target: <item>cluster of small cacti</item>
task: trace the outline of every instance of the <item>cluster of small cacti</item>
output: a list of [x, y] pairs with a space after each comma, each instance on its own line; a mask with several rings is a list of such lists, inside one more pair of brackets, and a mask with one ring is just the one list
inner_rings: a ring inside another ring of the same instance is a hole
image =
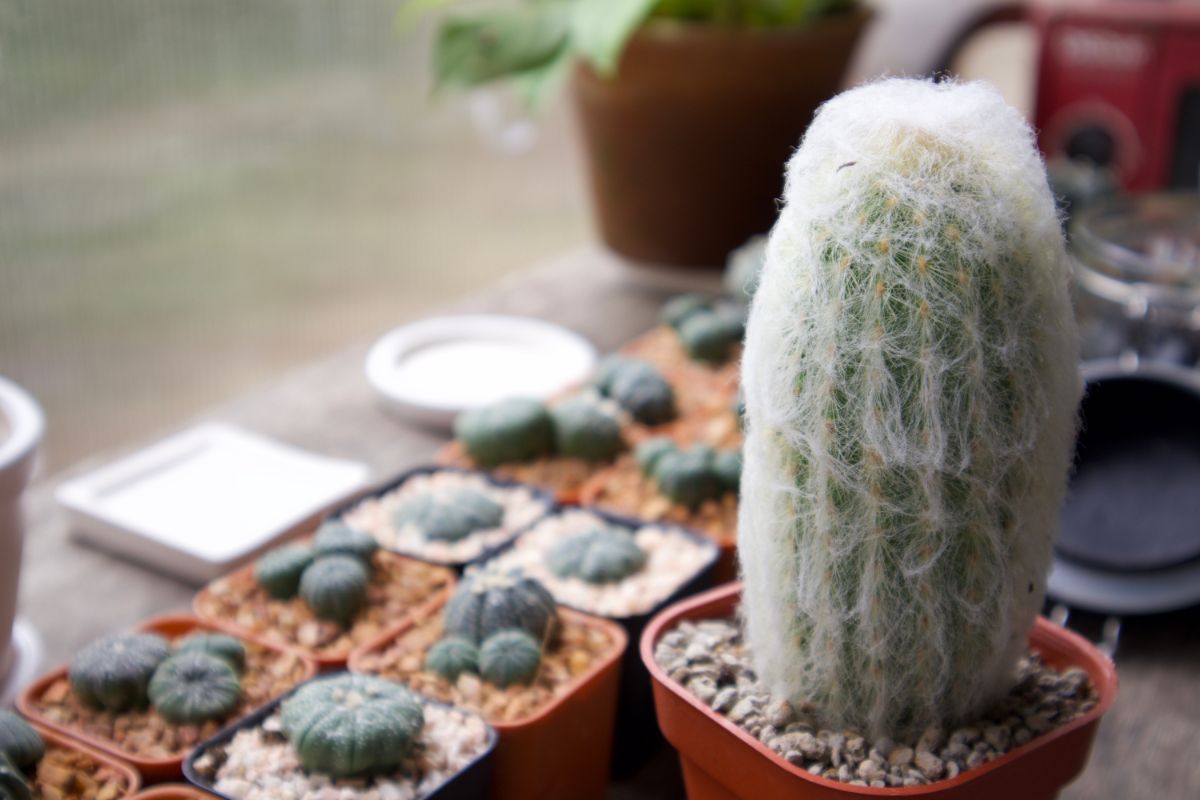
[[752, 305], [743, 363], [748, 429], [738, 533], [747, 639], [758, 677], [776, 695], [815, 704], [826, 727], [852, 726], [871, 736], [904, 737], [966, 718], [1006, 691], [1043, 593], [1069, 463], [1080, 384], [1065, 252], [1045, 174], [1026, 121], [989, 87], [892, 80], [843, 93], [821, 109], [788, 167], [787, 202], [768, 244], [768, 260]]
[[674, 392], [669, 382], [654, 366], [643, 360], [612, 355], [601, 363], [591, 383], [598, 393], [613, 400], [639, 423], [652, 426], [667, 423], [676, 417], [676, 410]]
[[545, 455], [557, 455], [595, 462], [610, 460], [627, 447], [621, 432], [620, 407], [614, 402], [590, 392], [585, 392], [565, 400], [550, 408], [536, 400], [512, 399], [461, 414], [455, 422], [455, 434], [473, 460], [482, 466], [529, 461]]
[[393, 515], [394, 524], [399, 528], [411, 525], [417, 528], [426, 539], [454, 542], [459, 541], [478, 531], [494, 529], [502, 525], [504, 517], [504, 507], [479, 489], [468, 487], [458, 487], [443, 491], [427, 491], [414, 494], [399, 505]]
[[282, 732], [294, 749], [304, 769], [336, 779], [362, 777], [394, 771], [415, 747], [425, 724], [424, 712], [418, 699], [401, 685], [378, 677], [353, 674], [341, 674], [314, 680], [302, 686], [283, 702], [280, 717]]
[[0, 710], [0, 797], [4, 800], [30, 800], [33, 796], [28, 776], [45, 754], [45, 745], [40, 735], [23, 719], [9, 711]]
[[646, 554], [637, 543], [630, 528], [608, 525], [573, 534], [556, 543], [545, 555], [546, 566], [558, 577], [576, 577], [588, 582], [597, 584], [617, 582], [642, 569], [646, 562]]
[[443, 639], [432, 646], [426, 655], [425, 667], [453, 682], [463, 672], [478, 673], [483, 679], [500, 687], [530, 683], [537, 675], [544, 643], [550, 640], [557, 628], [557, 606], [552, 596], [540, 582], [519, 572], [484, 567], [468, 573], [443, 610]]
[[118, 713], [151, 706], [167, 721], [179, 724], [192, 724], [226, 717], [236, 710], [241, 700], [240, 676], [245, 667], [245, 646], [236, 638], [222, 634], [195, 633], [180, 640], [174, 647], [164, 638], [155, 634], [118, 634], [95, 641], [76, 654], [67, 673], [73, 691], [82, 702], [90, 707]]
[[746, 311], [740, 303], [725, 299], [714, 299], [698, 294], [685, 294], [673, 298], [664, 305], [661, 315], [663, 323], [674, 329], [689, 356], [695, 360], [713, 363], [722, 363], [730, 359], [736, 346], [742, 342], [745, 329]]
[[380, 546], [372, 535], [331, 519], [322, 524], [310, 545], [289, 545], [270, 551], [255, 563], [254, 572], [256, 582], [274, 600], [288, 600], [299, 595], [317, 617], [335, 622], [343, 627], [350, 627], [355, 617], [367, 605], [368, 589], [373, 569], [373, 556]]
[[707, 500], [718, 498], [728, 492], [738, 493], [741, 475], [741, 454], [736, 451], [718, 451], [706, 445], [697, 444], [688, 449], [682, 449], [669, 437], [656, 437], [641, 442], [635, 450], [635, 457], [642, 472], [656, 482], [659, 492], [680, 505], [695, 508]]

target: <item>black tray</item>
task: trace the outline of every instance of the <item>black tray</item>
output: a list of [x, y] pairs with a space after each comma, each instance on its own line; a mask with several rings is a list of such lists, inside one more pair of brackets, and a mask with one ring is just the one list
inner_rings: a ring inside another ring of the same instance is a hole
[[340, 505], [328, 513], [321, 522], [336, 520], [363, 502], [390, 493], [414, 477], [441, 472], [452, 472], [479, 476], [493, 486], [500, 488], [518, 488], [528, 490], [538, 499], [544, 502], [545, 511], [530, 523], [514, 530], [509, 538], [483, 550], [476, 556], [465, 561], [440, 560], [415, 552], [386, 547], [391, 552], [431, 564], [454, 569], [461, 574], [467, 567], [487, 560], [510, 545], [512, 541], [529, 527], [542, 519], [554, 509], [555, 501], [552, 495], [537, 487], [516, 481], [502, 479], [484, 471], [449, 466], [427, 465], [408, 470], [383, 484]]
[[[492, 758], [498, 739], [497, 731], [484, 720], [485, 729], [487, 733], [487, 745], [483, 752], [432, 792], [424, 796], [421, 800], [472, 800], [486, 796], [489, 786]], [[274, 713], [278, 706], [310, 681], [306, 681], [237, 722], [226, 727], [193, 749], [184, 762], [183, 767], [184, 776], [193, 786], [226, 800], [237, 800], [218, 791], [202, 776], [196, 771], [195, 762], [209, 750], [228, 743], [239, 731], [259, 726]], [[424, 705], [434, 705], [451, 709], [449, 705], [413, 692]], [[325, 673], [310, 680], [323, 680], [339, 673]], [[455, 706], [456, 711], [468, 714], [475, 714]]]
[[[608, 619], [622, 626], [627, 634], [627, 646], [622, 658], [613, 753], [612, 774], [618, 778], [630, 775], [646, 762], [665, 743], [657, 724], [649, 672], [641, 660], [639, 650], [640, 636], [652, 618], [666, 607], [680, 600], [710, 588], [715, 564], [719, 556], [719, 548], [713, 541], [677, 524], [653, 521], [612, 513], [595, 507], [570, 504], [557, 504], [548, 513], [522, 531], [523, 533], [563, 510], [584, 510], [613, 524], [635, 529], [647, 527], [660, 527], [677, 531], [709, 550], [709, 557], [693, 576], [649, 611], [634, 615], [619, 617], [600, 615], [592, 610], [565, 603], [559, 605], [590, 615]], [[518, 535], [503, 548], [492, 555], [497, 555], [515, 545]]]

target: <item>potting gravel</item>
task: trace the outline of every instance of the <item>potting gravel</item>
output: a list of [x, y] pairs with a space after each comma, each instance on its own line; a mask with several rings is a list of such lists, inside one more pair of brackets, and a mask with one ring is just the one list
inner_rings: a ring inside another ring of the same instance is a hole
[[265, 719], [263, 725], [238, 732], [226, 746], [210, 751], [197, 760], [196, 769], [211, 780], [216, 790], [237, 800], [412, 800], [426, 796], [465, 767], [487, 748], [487, 728], [478, 716], [438, 705], [424, 704], [425, 726], [415, 750], [395, 773], [371, 778], [333, 780], [325, 775], [305, 773], [294, 750], [280, 732], [279, 713]]
[[1098, 700], [1085, 671], [1074, 666], [1060, 673], [1045, 664], [1032, 652], [1019, 661], [1016, 684], [1007, 696], [977, 720], [948, 731], [930, 727], [914, 742], [896, 742], [884, 737], [871, 742], [853, 730], [834, 731], [819, 727], [813, 706], [794, 707], [786, 700], [775, 698], [758, 683], [738, 624], [731, 619], [684, 621], [663, 636], [654, 650], [656, 662], [689, 692], [753, 736], [790, 763], [821, 777], [854, 785], [882, 788], [923, 785], [950, 778], [982, 765], [1052, 729], [1088, 712]]

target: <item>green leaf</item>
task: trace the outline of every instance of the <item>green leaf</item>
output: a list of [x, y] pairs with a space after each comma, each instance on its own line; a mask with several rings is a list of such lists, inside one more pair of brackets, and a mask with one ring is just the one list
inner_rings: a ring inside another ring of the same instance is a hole
[[570, 65], [574, 62], [574, 56], [569, 47], [563, 47], [554, 59], [538, 67], [518, 74], [513, 77], [514, 89], [531, 111], [539, 110], [549, 98], [556, 93], [568, 73]]
[[471, 87], [499, 78], [535, 70], [554, 61], [567, 44], [569, 18], [564, 4], [547, 3], [481, 12], [465, 17], [450, 18], [444, 21], [438, 32], [434, 56], [435, 77], [439, 85]]
[[615, 72], [620, 55], [633, 32], [645, 21], [656, 4], [658, 0], [579, 0], [575, 5], [571, 23], [571, 39], [574, 50], [589, 62], [601, 75], [611, 75]]
[[405, 0], [398, 10], [395, 17], [395, 27], [398, 33], [407, 33], [420, 19], [457, 3], [462, 0]]

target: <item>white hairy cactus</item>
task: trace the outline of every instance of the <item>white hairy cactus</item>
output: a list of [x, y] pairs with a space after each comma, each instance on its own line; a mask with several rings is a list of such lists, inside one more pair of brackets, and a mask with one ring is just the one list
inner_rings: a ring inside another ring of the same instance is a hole
[[1063, 240], [1044, 169], [1025, 119], [985, 84], [945, 84], [893, 78], [849, 91], [823, 105], [788, 167], [784, 209], [770, 237], [765, 268], [750, 313], [743, 366], [747, 426], [737, 545], [745, 582], [743, 616], [756, 671], [770, 689], [797, 702], [813, 702], [829, 726], [853, 726], [870, 735], [903, 736], [966, 718], [1007, 690], [1043, 592], [1069, 466], [1081, 386]]

